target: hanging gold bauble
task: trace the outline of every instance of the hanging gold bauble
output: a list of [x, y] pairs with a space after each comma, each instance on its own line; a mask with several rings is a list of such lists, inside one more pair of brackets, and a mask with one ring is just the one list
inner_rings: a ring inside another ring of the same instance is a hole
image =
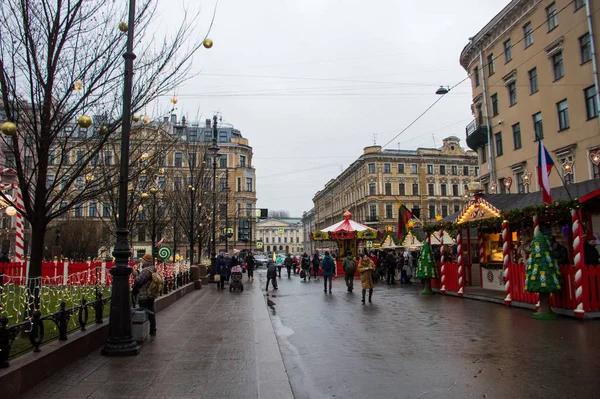
[[154, 195], [158, 192], [157, 188], [153, 187], [150, 189], [150, 193], [153, 195]]
[[136, 115], [134, 115], [132, 119], [134, 120], [132, 121], [137, 123], [140, 119], [140, 117]]
[[160, 174], [164, 174], [165, 173], [165, 169], [164, 168], [160, 168], [159, 171]]
[[108, 127], [106, 125], [102, 125], [99, 129], [99, 133], [103, 135], [107, 134], [109, 131]]
[[151, 121], [150, 117], [147, 115], [143, 115], [141, 119], [144, 124], [149, 124]]
[[141, 212], [143, 210], [143, 206], [141, 205], [139, 205], [137, 209], [139, 209], [137, 210]]
[[203, 40], [203, 46], [208, 49], [210, 49], [213, 45], [213, 41], [211, 39], [207, 38]]
[[87, 128], [91, 126], [92, 124], [92, 118], [86, 115], [83, 115], [79, 117], [77, 122], [79, 126], [83, 128]]
[[81, 90], [83, 87], [83, 83], [81, 79], [77, 79], [73, 84], [74, 89], [77, 90]]
[[177, 104], [178, 100], [176, 96], [173, 96], [171, 100], [171, 102], [173, 105]]
[[90, 173], [91, 174], [87, 174], [85, 177], [86, 181], [92, 181], [96, 178], [95, 177], [94, 175]]
[[16, 125], [12, 122], [6, 122], [2, 124], [1, 129], [2, 133], [8, 136], [10, 136], [15, 135], [17, 130]]
[[141, 159], [145, 161], [146, 160], [149, 158], [149, 154], [146, 152], [145, 152], [141, 155]]
[[145, 193], [142, 193], [141, 196], [141, 200], [143, 200], [144, 201], [149, 199], [149, 194]]
[[119, 27], [118, 25], [120, 31], [124, 33], [128, 31], [128, 27], [127, 23], [123, 22], [119, 23]]

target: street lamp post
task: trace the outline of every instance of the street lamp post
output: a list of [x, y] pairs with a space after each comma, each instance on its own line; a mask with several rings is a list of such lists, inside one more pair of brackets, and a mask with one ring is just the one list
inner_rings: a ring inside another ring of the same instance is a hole
[[133, 51], [135, 13], [135, 0], [129, 0], [129, 7], [127, 41], [127, 49], [124, 55], [125, 63], [121, 147], [119, 191], [119, 211], [116, 234], [116, 241], [113, 253], [115, 265], [109, 270], [113, 278], [109, 324], [108, 339], [102, 351], [102, 355], [113, 356], [124, 356], [137, 355], [140, 346], [132, 338], [132, 311], [130, 297], [129, 277], [132, 271], [128, 264], [128, 260], [131, 254], [128, 239], [129, 232], [127, 228], [127, 198], [129, 174], [129, 150], [131, 126], [131, 113], [133, 74], [133, 61], [136, 57]]
[[190, 265], [193, 265], [194, 261], [194, 251], [195, 239], [194, 235], [195, 231], [194, 226], [194, 218], [195, 206], [194, 195], [195, 189], [191, 184], [188, 188], [190, 195], [190, 250]]
[[214, 278], [216, 267], [216, 186], [216, 174], [218, 153], [220, 149], [217, 144], [217, 115], [214, 115], [213, 120], [213, 135], [212, 144], [209, 150], [213, 156], [213, 161], [212, 168], [213, 166], [212, 187], [212, 200], [213, 204], [212, 209], [212, 231], [211, 254], [211, 273]]
[[[225, 248], [226, 253], [229, 252], [228, 245], [228, 241], [230, 237], [229, 232], [229, 226], [228, 221], [229, 223], [228, 214], [228, 209], [229, 195], [230, 191], [228, 179], [228, 170], [226, 170], [225, 187], [224, 185], [223, 191], [224, 191], [226, 195], [225, 222], [225, 236], [226, 250]], [[235, 248], [235, 243], [234, 246]]]

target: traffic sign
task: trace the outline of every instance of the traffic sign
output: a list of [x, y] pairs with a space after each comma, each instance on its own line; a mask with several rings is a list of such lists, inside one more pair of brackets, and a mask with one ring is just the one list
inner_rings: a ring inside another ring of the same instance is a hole
[[279, 229], [278, 227], [278, 234], [283, 235], [284, 233], [284, 228], [280, 227]]
[[262, 249], [263, 247], [263, 242], [261, 241], [257, 241], [256, 244], [256, 248], [258, 249]]
[[371, 241], [366, 241], [365, 246], [367, 248], [372, 248], [373, 246], [373, 242]]

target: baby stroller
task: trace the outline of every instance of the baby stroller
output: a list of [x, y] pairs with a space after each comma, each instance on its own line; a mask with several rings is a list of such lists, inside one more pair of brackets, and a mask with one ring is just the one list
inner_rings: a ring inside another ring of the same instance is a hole
[[243, 292], [243, 282], [242, 284], [243, 272], [241, 266], [237, 265], [231, 269], [231, 280], [229, 288], [230, 292], [234, 290], [238, 291]]

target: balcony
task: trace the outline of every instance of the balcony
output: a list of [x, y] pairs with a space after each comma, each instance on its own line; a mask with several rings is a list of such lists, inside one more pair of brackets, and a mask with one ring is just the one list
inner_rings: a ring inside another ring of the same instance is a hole
[[486, 118], [478, 118], [470, 122], [466, 127], [466, 140], [468, 147], [475, 151], [480, 147], [485, 146], [488, 142], [488, 130], [487, 125]]
[[379, 218], [376, 216], [367, 216], [365, 222], [365, 224], [375, 224], [379, 222]]

